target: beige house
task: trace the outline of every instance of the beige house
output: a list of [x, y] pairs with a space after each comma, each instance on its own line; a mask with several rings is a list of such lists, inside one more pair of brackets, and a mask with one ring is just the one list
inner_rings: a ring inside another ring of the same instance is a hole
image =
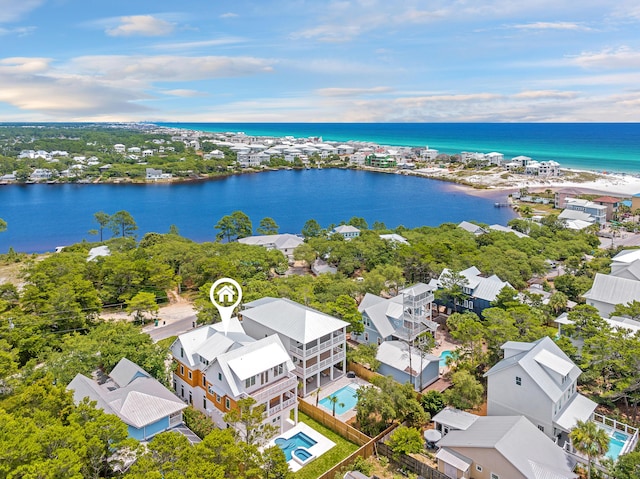
[[523, 416], [488, 416], [478, 418], [464, 430], [452, 430], [438, 442], [439, 450], [436, 456], [439, 470], [452, 479], [470, 478], [479, 479], [570, 479], [579, 477], [573, 471], [576, 462], [527, 419]]

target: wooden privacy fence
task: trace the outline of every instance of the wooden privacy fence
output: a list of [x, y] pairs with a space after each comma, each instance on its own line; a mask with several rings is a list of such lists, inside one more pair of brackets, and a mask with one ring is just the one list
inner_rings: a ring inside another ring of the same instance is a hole
[[321, 424], [322, 424], [347, 440], [359, 446], [363, 446], [372, 440], [370, 437], [360, 431], [332, 416], [332, 414], [326, 412], [305, 401], [299, 401], [299, 410]]
[[370, 440], [349, 456], [321, 475], [318, 479], [337, 479], [339, 478], [338, 474], [340, 473], [349, 466], [359, 457], [366, 459], [370, 457], [375, 453], [376, 445], [386, 436], [398, 426], [394, 424], [378, 435], [374, 438], [370, 438]]
[[355, 372], [354, 373], [358, 376], [368, 381], [376, 377], [383, 377], [378, 373], [370, 370], [358, 363], [353, 362], [349, 362], [347, 366], [347, 370]]
[[393, 460], [399, 467], [406, 469], [426, 479], [449, 479], [449, 477], [443, 473], [423, 462], [411, 456], [402, 454], [399, 458], [394, 458], [391, 448], [386, 444], [380, 441], [377, 445], [378, 454], [386, 456]]

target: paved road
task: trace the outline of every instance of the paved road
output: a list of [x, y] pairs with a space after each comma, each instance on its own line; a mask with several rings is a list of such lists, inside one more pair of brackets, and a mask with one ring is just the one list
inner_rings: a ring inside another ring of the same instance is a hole
[[143, 331], [149, 334], [154, 342], [173, 336], [176, 336], [193, 329], [196, 319], [196, 311], [190, 303], [180, 303], [171, 305], [166, 307], [160, 308], [158, 316], [159, 317], [158, 326], [156, 326], [152, 323], [144, 327]]

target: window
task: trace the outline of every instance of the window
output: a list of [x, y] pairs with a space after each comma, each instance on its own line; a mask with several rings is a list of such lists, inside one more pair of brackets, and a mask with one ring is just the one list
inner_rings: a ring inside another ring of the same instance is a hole
[[378, 337], [377, 340], [377, 344], [380, 345], [381, 345], [381, 341], [382, 342], [380, 337]]
[[218, 374], [218, 380], [222, 381], [222, 374], [220, 371]]
[[219, 404], [221, 401], [221, 396], [217, 394], [216, 395], [216, 400]]
[[476, 465], [476, 469], [478, 472], [482, 472], [482, 466], [477, 464]]
[[499, 475], [495, 474], [496, 473], [491, 473], [491, 479], [500, 479]]
[[369, 340], [369, 336], [367, 332], [365, 332], [364, 335], [364, 340], [367, 341]]
[[206, 376], [202, 376], [202, 383], [203, 387], [206, 387]]
[[256, 377], [254, 376], [251, 377], [246, 379], [245, 382], [245, 387], [248, 388], [254, 385], [255, 385], [255, 383]]
[[192, 393], [193, 392], [189, 391], [189, 404], [191, 404], [192, 406], [193, 402], [192, 397]]
[[522, 381], [521, 377], [516, 376], [515, 379], [515, 381], [516, 385], [521, 386]]
[[468, 307], [469, 309], [473, 309], [474, 307], [473, 301], [468, 301]]
[[192, 372], [190, 371], [188, 371], [188, 378], [191, 379], [192, 379]]
[[540, 425], [537, 426], [540, 431], [543, 432], [544, 432], [544, 427]]
[[185, 386], [181, 385], [181, 397], [184, 398], [184, 387]]
[[278, 376], [282, 374], [283, 374], [284, 369], [284, 365], [283, 364], [279, 364], [273, 368], [273, 373], [274, 377]]
[[180, 357], [183, 358], [184, 356], [184, 350], [181, 346], [180, 351]]
[[184, 375], [184, 366], [181, 365], [180, 368], [180, 373], [183, 377]]
[[207, 402], [206, 398], [207, 397], [203, 398], [203, 407], [206, 411], [207, 407]]
[[230, 409], [230, 400], [229, 398], [225, 398], [225, 405], [226, 409]]

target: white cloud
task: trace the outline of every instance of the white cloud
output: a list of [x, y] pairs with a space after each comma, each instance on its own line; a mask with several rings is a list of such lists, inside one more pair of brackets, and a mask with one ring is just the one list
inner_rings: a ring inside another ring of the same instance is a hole
[[187, 98], [190, 97], [201, 97], [208, 96], [208, 93], [195, 90], [187, 89], [175, 89], [171, 90], [163, 90], [162, 93], [172, 96], [183, 97]]
[[20, 37], [28, 35], [34, 31], [35, 31], [36, 27], [30, 26], [25, 27], [21, 27], [9, 28], [10, 29], [0, 27], [0, 36], [12, 35], [16, 35]]
[[548, 90], [530, 90], [526, 91], [523, 91], [512, 96], [517, 99], [533, 100], [542, 99], [566, 99], [575, 98], [577, 95], [577, 93], [572, 91]]
[[216, 78], [245, 76], [254, 74], [272, 72], [272, 65], [266, 60], [250, 57], [199, 56], [201, 57], [163, 55], [153, 56], [127, 56], [114, 55], [110, 56], [91, 56], [77, 57], [70, 62], [69, 66], [72, 71], [93, 75], [112, 80], [123, 78], [132, 80], [153, 81], [191, 81]]
[[376, 94], [390, 92], [391, 88], [387, 87], [379, 86], [381, 87], [363, 88], [324, 88], [316, 90], [316, 93], [322, 96], [333, 97], [352, 97], [371, 94]]
[[175, 29], [175, 24], [166, 21], [150, 15], [136, 15], [134, 16], [125, 16], [120, 18], [121, 24], [113, 28], [107, 28], [106, 33], [111, 36], [131, 36], [135, 35], [146, 36], [161, 36], [170, 34]]
[[517, 29], [528, 30], [560, 30], [583, 31], [589, 31], [592, 29], [584, 25], [585, 24], [570, 22], [531, 22], [533, 23], [519, 24], [513, 25], [513, 28]]
[[237, 18], [239, 15], [235, 13], [231, 12], [229, 12], [219, 15], [219, 18], [227, 19], [228, 18]]
[[190, 50], [200, 48], [237, 44], [246, 42], [246, 38], [229, 36], [230, 37], [224, 37], [208, 40], [188, 42], [164, 43], [153, 45], [152, 48], [162, 50]]
[[585, 52], [571, 59], [572, 63], [581, 67], [586, 68], [617, 69], [636, 69], [640, 68], [640, 51], [631, 48], [626, 46], [622, 46], [615, 50], [611, 49], [607, 49], [597, 52]]
[[37, 8], [43, 3], [43, 0], [0, 0], [0, 23], [10, 22], [18, 20], [28, 13]]

